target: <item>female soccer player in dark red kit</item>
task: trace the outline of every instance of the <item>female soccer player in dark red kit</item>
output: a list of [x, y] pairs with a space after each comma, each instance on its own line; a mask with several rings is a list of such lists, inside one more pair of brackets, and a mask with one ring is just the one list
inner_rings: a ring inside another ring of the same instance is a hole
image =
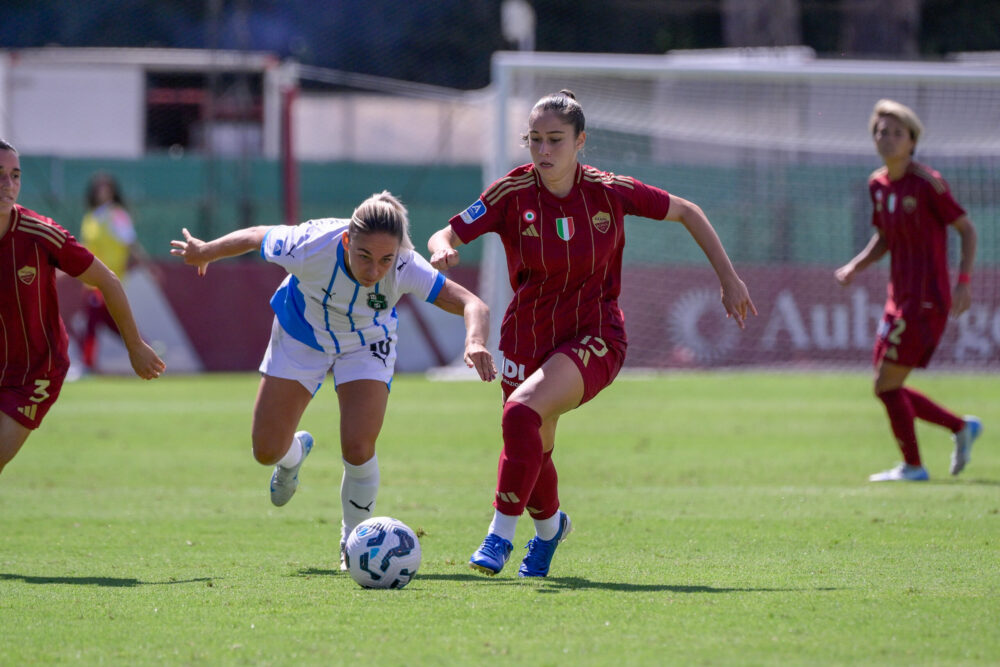
[[55, 280], [57, 268], [100, 290], [128, 351], [133, 370], [144, 379], [155, 379], [165, 370], [165, 364], [140, 336], [119, 278], [63, 228], [48, 218], [16, 204], [21, 182], [20, 156], [11, 144], [0, 139], [0, 299], [0, 412], [0, 471], [11, 460], [57, 399], [69, 366], [67, 333], [59, 312]]
[[[913, 160], [913, 153], [924, 128], [914, 110], [892, 100], [879, 100], [875, 106], [869, 124], [877, 152], [885, 163], [869, 177], [868, 185], [873, 206], [872, 224], [877, 229], [868, 244], [856, 257], [835, 271], [835, 280], [846, 286], [857, 274], [889, 252], [890, 256], [890, 278], [884, 313], [877, 334], [873, 355], [875, 370], [874, 393], [884, 405], [904, 461], [892, 469], [869, 476], [870, 481], [923, 481], [930, 478], [921, 461], [914, 425], [915, 417], [945, 427], [953, 433], [954, 447], [949, 471], [956, 476], [969, 461], [972, 445], [982, 429], [977, 417], [959, 417], [920, 393], [903, 385], [914, 367], [927, 367], [945, 329], [949, 315], [958, 316], [971, 305], [970, 277], [976, 249], [976, 230], [938, 172]], [[951, 288], [947, 259], [947, 226], [955, 227], [961, 239], [961, 256], [956, 286]]]
[[497, 233], [504, 244], [513, 296], [502, 321], [499, 348], [504, 354], [502, 435], [503, 439], [494, 504], [495, 514], [485, 540], [469, 561], [472, 568], [490, 575], [500, 572], [510, 555], [517, 520], [526, 508], [535, 522], [536, 534], [519, 569], [519, 576], [546, 577], [555, 548], [572, 529], [568, 514], [559, 510], [556, 468], [551, 458], [559, 416], [590, 400], [612, 382], [624, 363], [626, 348], [624, 320], [619, 304], [625, 215], [681, 222], [704, 251], [720, 279], [722, 306], [741, 328], [749, 312], [757, 313], [744, 283], [740, 280], [708, 219], [697, 205], [627, 176], [618, 176], [577, 162], [586, 140], [584, 111], [572, 92], [564, 90], [538, 100], [529, 115], [526, 139], [532, 162], [516, 168], [490, 186], [477, 201], [432, 236], [428, 243], [433, 266], [442, 269], [458, 264], [457, 247], [491, 231]]

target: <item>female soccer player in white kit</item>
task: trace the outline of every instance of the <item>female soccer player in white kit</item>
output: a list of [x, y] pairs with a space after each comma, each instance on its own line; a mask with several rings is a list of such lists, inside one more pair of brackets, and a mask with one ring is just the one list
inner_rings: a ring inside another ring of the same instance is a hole
[[349, 220], [330, 218], [313, 220], [294, 226], [259, 226], [238, 230], [210, 242], [200, 241], [184, 229], [184, 241], [172, 241], [172, 252], [204, 274], [209, 262], [258, 250], [263, 258], [284, 268], [289, 273], [270, 300], [275, 314], [270, 341], [259, 369], [262, 375], [253, 412], [252, 435], [254, 457], [262, 464], [275, 466], [270, 485], [271, 500], [278, 507], [288, 502], [298, 486], [298, 472], [314, 443], [308, 431], [296, 430], [303, 413], [328, 371], [332, 371], [340, 409], [340, 438], [344, 469], [341, 490], [343, 510], [341, 552], [346, 538], [357, 524], [372, 516], [380, 479], [375, 444], [383, 422], [396, 358], [397, 301], [408, 292], [448, 312], [463, 315], [467, 331], [464, 360], [485, 381], [493, 380], [497, 372], [487, 347], [489, 308], [477, 297], [439, 272], [414, 250], [409, 237], [406, 208], [387, 190], [360, 203]]

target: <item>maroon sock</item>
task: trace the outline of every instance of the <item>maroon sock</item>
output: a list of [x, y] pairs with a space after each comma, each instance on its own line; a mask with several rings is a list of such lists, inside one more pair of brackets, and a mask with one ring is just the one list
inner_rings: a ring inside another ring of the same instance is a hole
[[946, 409], [918, 391], [908, 388], [903, 388], [902, 391], [906, 393], [916, 418], [947, 428], [954, 433], [960, 431], [965, 425], [964, 419]]
[[497, 489], [494, 503], [494, 507], [503, 514], [514, 516], [521, 516], [536, 484], [543, 461], [542, 442], [540, 431], [542, 420], [539, 414], [529, 407], [515, 401], [507, 401], [503, 409], [502, 422], [502, 431], [504, 444], [499, 463]]
[[914, 425], [914, 410], [903, 387], [878, 394], [878, 398], [884, 403], [890, 421], [891, 427], [903, 456], [905, 462], [910, 465], [920, 466], [921, 462]]
[[558, 488], [558, 475], [552, 459], [552, 451], [543, 453], [542, 465], [534, 488], [528, 501], [526, 509], [532, 518], [538, 520], [543, 520], [553, 516], [559, 509]]

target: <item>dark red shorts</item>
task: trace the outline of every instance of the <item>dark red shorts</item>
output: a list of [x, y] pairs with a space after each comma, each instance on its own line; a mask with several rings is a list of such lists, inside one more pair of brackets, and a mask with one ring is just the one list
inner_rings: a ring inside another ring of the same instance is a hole
[[35, 379], [22, 386], [8, 386], [0, 387], [0, 410], [28, 429], [37, 429], [41, 422], [58, 397], [65, 378], [65, 372], [52, 377]]
[[932, 312], [915, 315], [885, 312], [879, 325], [873, 352], [873, 365], [877, 368], [883, 360], [903, 366], [923, 368], [927, 366], [942, 337], [947, 324], [947, 313]]
[[501, 372], [501, 384], [504, 400], [533, 373], [555, 354], [560, 353], [564, 354], [574, 361], [581, 373], [584, 384], [584, 391], [580, 405], [589, 401], [614, 380], [624, 364], [626, 345], [621, 341], [607, 341], [598, 337], [586, 335], [557, 346], [539, 359], [521, 358], [505, 355]]

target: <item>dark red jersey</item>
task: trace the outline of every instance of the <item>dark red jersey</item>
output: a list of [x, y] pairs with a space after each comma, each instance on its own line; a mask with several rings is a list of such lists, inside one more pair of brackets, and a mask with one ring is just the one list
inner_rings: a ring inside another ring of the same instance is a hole
[[922, 164], [911, 162], [904, 176], [896, 181], [889, 180], [886, 167], [878, 169], [869, 177], [869, 188], [873, 206], [872, 224], [877, 227], [887, 243], [890, 254], [890, 277], [886, 310], [898, 314], [916, 315], [931, 310], [947, 313], [951, 305], [951, 291], [947, 259], [947, 226], [966, 213], [953, 197], [947, 184], [938, 172]]
[[498, 233], [505, 247], [510, 281], [514, 294], [502, 322], [499, 349], [509, 355], [537, 358], [579, 334], [596, 335], [610, 341], [625, 341], [624, 318], [617, 299], [620, 293], [625, 214], [663, 220], [669, 208], [670, 194], [634, 179], [578, 165], [575, 184], [567, 197], [557, 198], [543, 186], [532, 164], [522, 165], [491, 185], [473, 205], [449, 221], [452, 228], [465, 244], [487, 232]]
[[64, 372], [69, 365], [66, 330], [59, 313], [56, 288], [56, 270], [60, 269], [72, 276], [77, 276], [90, 266], [95, 257], [67, 231], [50, 219], [16, 204], [11, 213], [11, 223], [8, 230], [0, 239], [0, 386], [21, 386], [36, 378], [50, 377]]

